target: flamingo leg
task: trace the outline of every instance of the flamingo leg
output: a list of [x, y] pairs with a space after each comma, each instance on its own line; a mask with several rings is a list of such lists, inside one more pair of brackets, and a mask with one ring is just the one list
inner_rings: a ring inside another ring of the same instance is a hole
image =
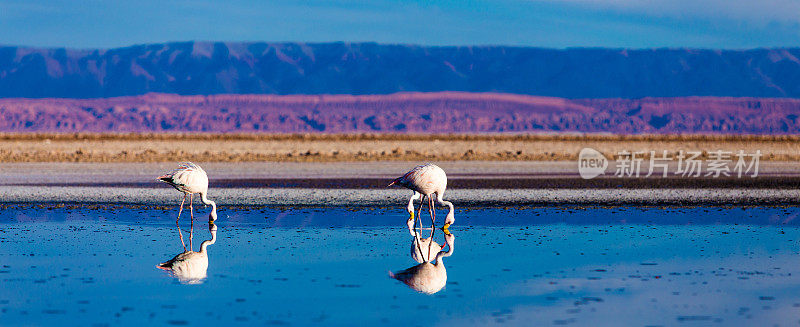
[[190, 194], [190, 213], [191, 217], [190, 228], [190, 234], [189, 239], [190, 237], [190, 246], [189, 248], [191, 252], [193, 249], [193, 220], [194, 222], [193, 213], [193, 194]]
[[433, 242], [433, 238], [435, 230], [435, 214], [432, 205], [433, 198], [430, 196], [428, 196], [428, 203], [429, 213], [431, 217], [431, 232], [429, 240], [430, 240], [428, 250], [428, 259], [430, 259], [431, 251], [431, 247]]
[[[417, 214], [417, 219], [420, 220], [420, 229], [422, 228], [421, 219], [421, 211], [423, 206], [424, 200], [425, 200], [427, 196], [426, 195], [422, 195], [422, 196], [420, 199], [420, 205]], [[416, 225], [416, 222], [415, 223]]]
[[186, 194], [184, 194], [184, 196], [180, 206], [178, 218], [176, 220], [176, 226], [178, 229], [181, 242], [184, 249], [184, 252], [186, 252], [186, 248], [182, 234], [179, 224], [180, 217], [182, 212], [186, 197]]

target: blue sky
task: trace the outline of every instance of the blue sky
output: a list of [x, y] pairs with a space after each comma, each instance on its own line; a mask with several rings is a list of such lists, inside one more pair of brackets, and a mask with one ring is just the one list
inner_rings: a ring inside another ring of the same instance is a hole
[[418, 1], [366, 0], [311, 1], [255, 1], [149, 0], [127, 1], [103, 0], [0, 0], [0, 44], [53, 47], [90, 48], [108, 48], [135, 44], [193, 40], [212, 41], [373, 41], [383, 43], [408, 43], [428, 45], [516, 45], [560, 48], [569, 47], [616, 47], [639, 48], [666, 47], [717, 48], [800, 47], [800, 0], [489, 0]]

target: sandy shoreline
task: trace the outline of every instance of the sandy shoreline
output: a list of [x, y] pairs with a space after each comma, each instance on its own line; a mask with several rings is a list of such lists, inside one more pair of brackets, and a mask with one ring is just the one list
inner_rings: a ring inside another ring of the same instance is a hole
[[741, 150], [748, 154], [762, 151], [762, 161], [800, 161], [800, 140], [795, 136], [701, 135], [573, 135], [564, 134], [544, 135], [531, 134], [425, 135], [379, 134], [310, 134], [304, 135], [214, 134], [0, 134], [0, 162], [124, 162], [128, 163], [189, 161], [204, 162], [342, 162], [415, 161], [575, 161], [581, 149], [588, 147], [600, 151], [609, 159], [621, 151], [668, 152], [674, 157], [679, 151], [701, 151], [701, 158], [707, 158], [709, 153], [718, 150], [735, 152]]

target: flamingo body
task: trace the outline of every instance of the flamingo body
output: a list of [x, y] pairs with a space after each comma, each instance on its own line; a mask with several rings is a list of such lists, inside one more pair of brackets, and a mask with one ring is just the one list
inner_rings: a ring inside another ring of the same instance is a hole
[[208, 189], [208, 178], [206, 172], [199, 166], [190, 162], [179, 163], [179, 167], [157, 178], [159, 180], [172, 186], [179, 191], [186, 194], [203, 193], [207, 193]]
[[443, 195], [446, 189], [447, 181], [446, 175], [443, 169], [431, 163], [420, 165], [415, 167], [402, 176], [394, 180], [392, 184], [397, 184], [412, 190], [426, 196], [429, 196], [434, 193], [441, 194]]

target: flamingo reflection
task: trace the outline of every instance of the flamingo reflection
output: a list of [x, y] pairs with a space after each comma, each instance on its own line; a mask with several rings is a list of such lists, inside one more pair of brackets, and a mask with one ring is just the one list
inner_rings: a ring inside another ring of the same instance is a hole
[[427, 238], [421, 238], [415, 228], [414, 220], [408, 220], [407, 223], [409, 232], [412, 236], [411, 249], [411, 258], [418, 263], [428, 262], [432, 258], [431, 254], [435, 255], [443, 249], [433, 238], [432, 235]]
[[438, 292], [446, 286], [447, 276], [446, 269], [443, 262], [443, 258], [451, 256], [454, 250], [454, 244], [455, 236], [448, 231], [445, 231], [445, 239], [448, 250], [446, 251], [440, 250], [436, 255], [432, 263], [427, 261], [399, 272], [390, 272], [390, 277], [397, 279], [416, 291], [427, 294], [433, 294]]
[[216, 242], [217, 227], [213, 222], [209, 222], [209, 231], [211, 234], [211, 239], [201, 242], [200, 249], [197, 253], [190, 248], [190, 249], [179, 254], [167, 261], [158, 265], [157, 268], [168, 271], [183, 284], [199, 284], [203, 282], [207, 276], [207, 270], [209, 265], [207, 251], [208, 246]]

